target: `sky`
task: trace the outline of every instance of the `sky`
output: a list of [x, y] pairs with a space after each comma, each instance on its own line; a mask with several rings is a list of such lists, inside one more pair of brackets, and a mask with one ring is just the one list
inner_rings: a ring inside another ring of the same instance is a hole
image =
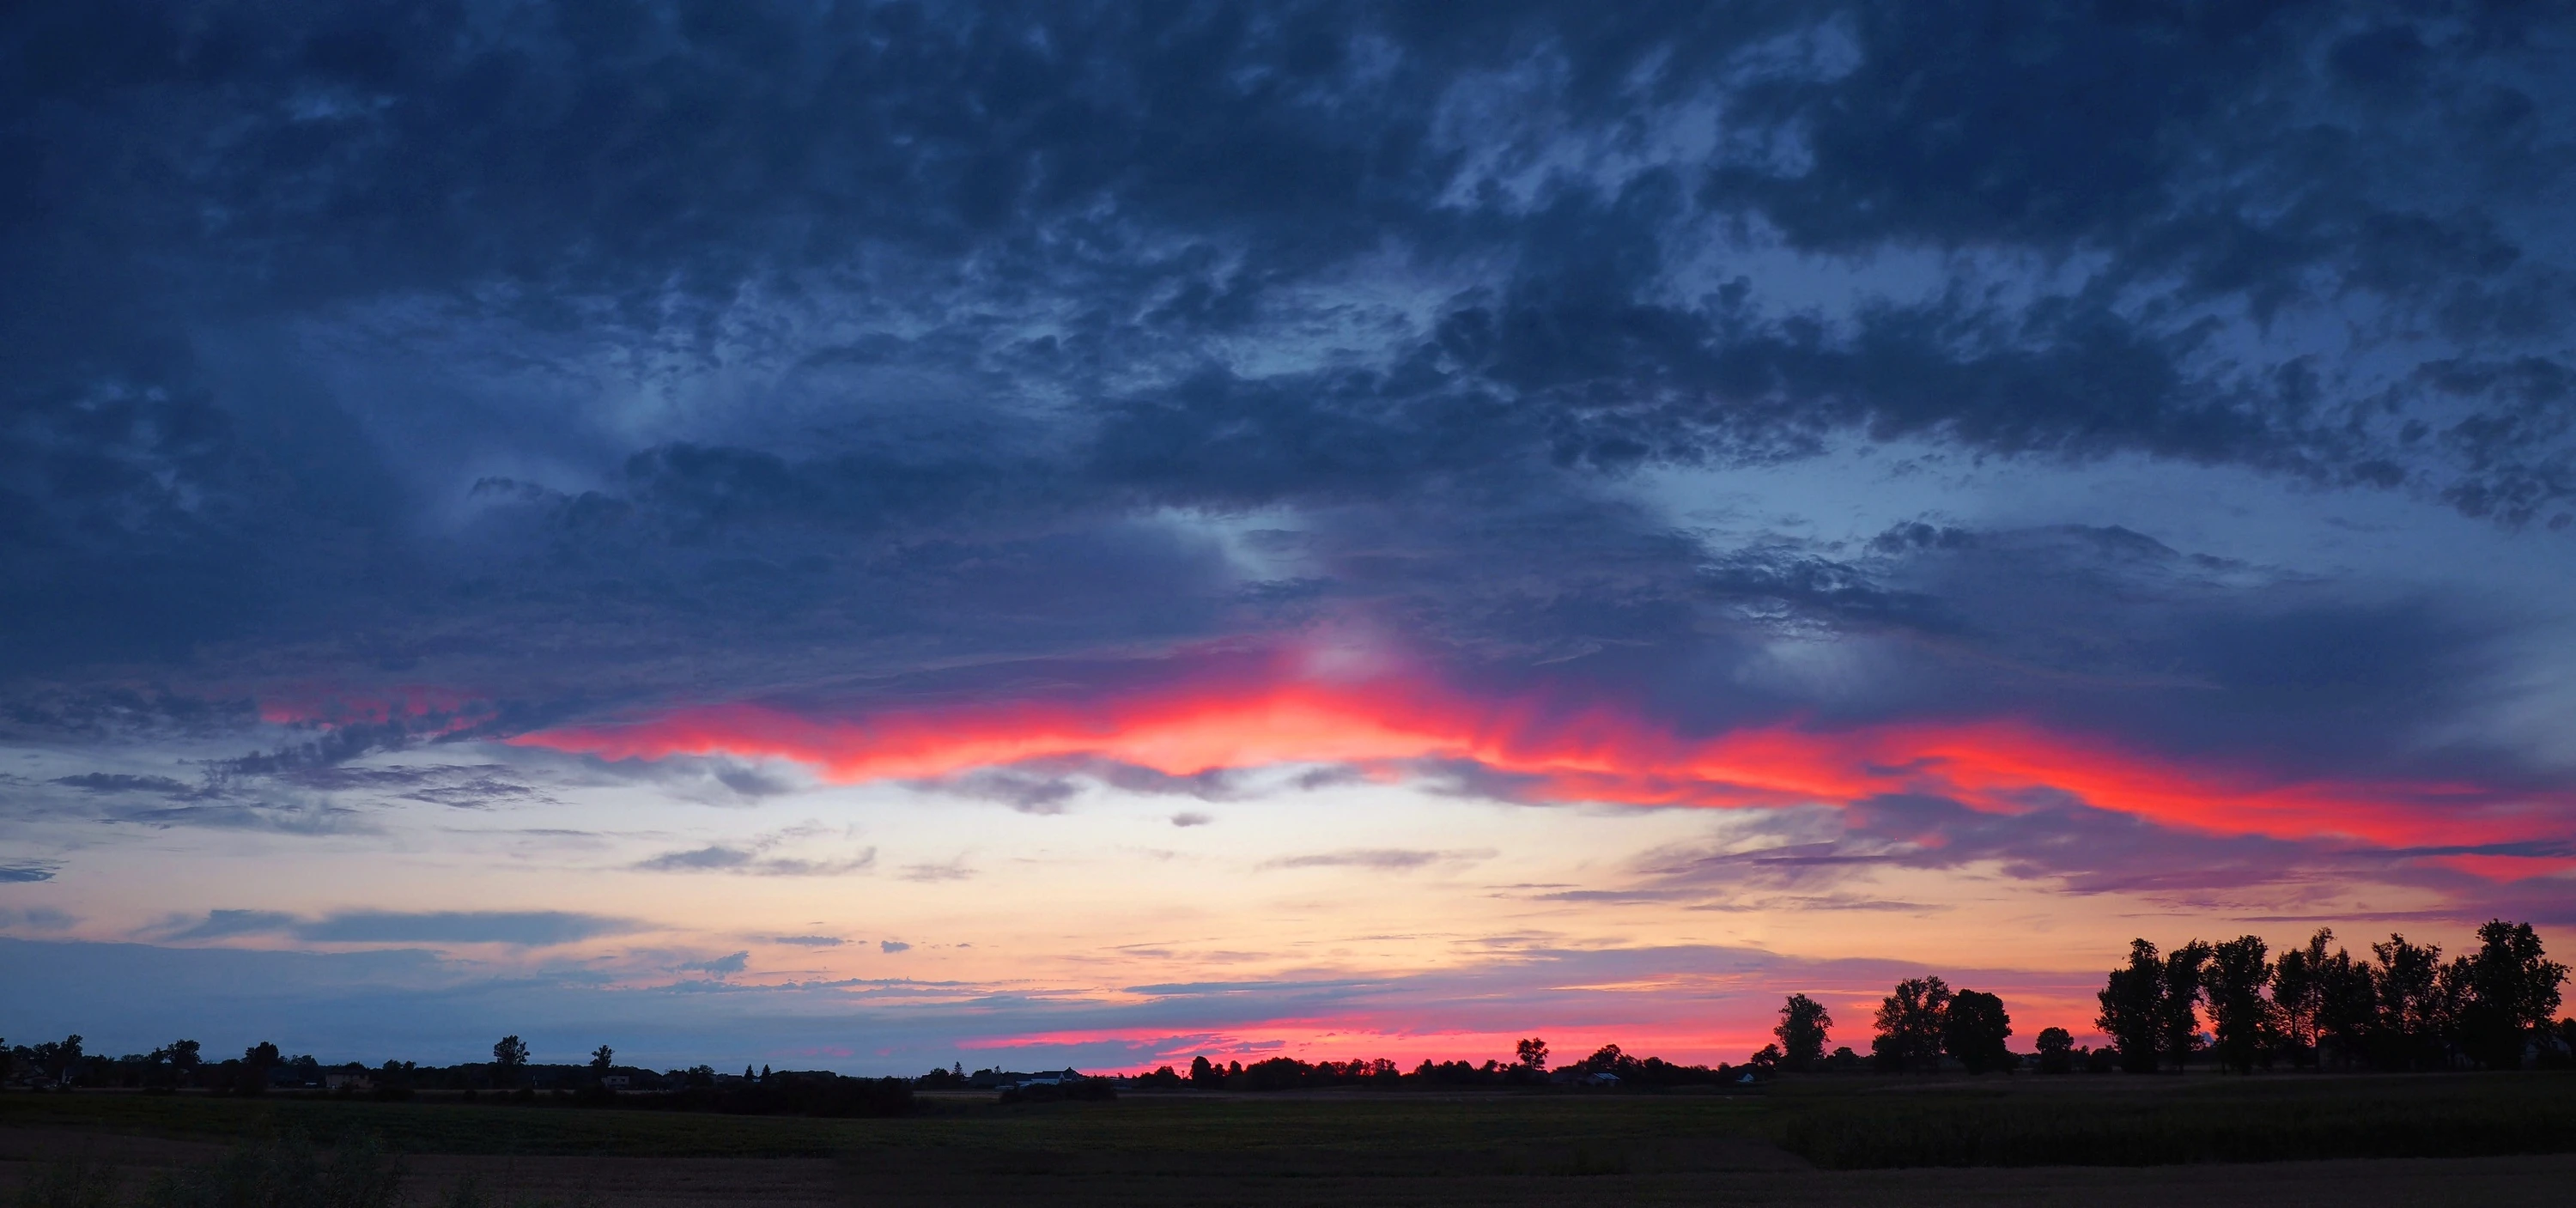
[[2575, 951], [2576, 444], [2576, 13], [2538, 3], [1974, 2], [1030, 4], [36, 1], [0, 15], [0, 1033], [136, 1052], [182, 1037], [349, 1060], [471, 1061], [514, 1032], [536, 1057], [913, 1073], [934, 1066], [1138, 1070], [1195, 1056], [1508, 1060], [1514, 1040], [1741, 1061], [1789, 992], [1822, 999], [1855, 1049], [1889, 983], [1925, 973], [2004, 997], [2018, 1034], [2092, 1030], [2094, 989], [2133, 937], [2462, 941], [2495, 916]]

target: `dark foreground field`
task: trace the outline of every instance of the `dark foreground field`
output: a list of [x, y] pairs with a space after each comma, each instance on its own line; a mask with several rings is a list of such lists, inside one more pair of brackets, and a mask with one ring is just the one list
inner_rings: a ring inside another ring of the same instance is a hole
[[[1964, 1082], [1864, 1079], [1781, 1085], [1760, 1096], [1462, 1095], [1344, 1092], [1262, 1096], [1132, 1095], [1114, 1102], [1000, 1106], [981, 1096], [933, 1097], [907, 1119], [829, 1120], [673, 1114], [536, 1105], [231, 1100], [104, 1093], [0, 1096], [0, 1195], [117, 1182], [130, 1202], [157, 1173], [187, 1175], [251, 1152], [321, 1161], [376, 1145], [402, 1168], [403, 1201], [413, 1204], [813, 1205], [962, 1203], [1131, 1204], [2021, 1204], [2298, 1207], [2472, 1203], [2487, 1208], [2576, 1202], [2576, 1076], [1992, 1079]], [[318, 1151], [277, 1146], [276, 1137], [308, 1138]]]

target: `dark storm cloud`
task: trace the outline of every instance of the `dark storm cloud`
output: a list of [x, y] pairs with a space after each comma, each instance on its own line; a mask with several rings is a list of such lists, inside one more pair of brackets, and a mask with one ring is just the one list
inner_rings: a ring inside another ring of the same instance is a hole
[[[1636, 702], [1699, 730], [1750, 720], [2040, 711], [2171, 753], [2255, 750], [2300, 768], [2399, 759], [2396, 737], [2463, 708], [2488, 625], [2455, 601], [2357, 598], [2208, 565], [2124, 529], [1895, 532], [1865, 551], [1765, 535], [1720, 550], [1602, 494], [1643, 466], [1778, 466], [1876, 440], [2076, 464], [2114, 454], [2253, 467], [2313, 485], [2406, 489], [2509, 524], [2553, 524], [2576, 494], [2566, 329], [2564, 14], [2525, 8], [2187, 4], [2118, 8], [1963, 0], [1942, 4], [1362, 6], [888, 5], [23, 5], [0, 19], [0, 354], [0, 678], [14, 725], [59, 734], [141, 719], [244, 719], [244, 699], [325, 680], [364, 707], [210, 768], [217, 793], [268, 780], [471, 807], [539, 798], [503, 774], [406, 786], [330, 781], [359, 755], [703, 700], [879, 701], [935, 675], [1001, 692], [1061, 670], [1354, 613], [1389, 626], [1469, 686], [1546, 685]], [[948, 785], [1040, 812], [1064, 807], [1077, 780], [1223, 800], [1226, 782], [1111, 769], [1005, 769]], [[1769, 643], [1852, 638], [1883, 673], [1855, 697], [1764, 670]], [[75, 776], [65, 791], [172, 796], [130, 822], [250, 826], [275, 810]], [[1163, 514], [1297, 513], [1238, 544], [1277, 565], [1254, 572]], [[656, 868], [754, 868], [756, 853], [722, 845], [655, 856]], [[743, 798], [794, 786], [730, 763], [704, 773]], [[421, 682], [461, 694], [418, 709], [355, 697]], [[2494, 754], [2460, 747], [2409, 758], [2464, 767]]]

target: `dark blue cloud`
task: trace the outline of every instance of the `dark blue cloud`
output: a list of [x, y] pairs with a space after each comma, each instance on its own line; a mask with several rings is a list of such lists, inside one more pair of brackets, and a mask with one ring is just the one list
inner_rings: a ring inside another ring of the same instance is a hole
[[[2463, 735], [2504, 622], [2462, 594], [2372, 598], [2154, 541], [2155, 515], [2061, 527], [1931, 517], [1864, 547], [1777, 531], [1717, 537], [1632, 500], [1647, 475], [1847, 466], [1862, 456], [2230, 466], [2313, 491], [2387, 492], [2544, 534], [2576, 501], [2564, 211], [2570, 91], [2553, 55], [2569, 19], [2546, 6], [2070, 5], [2012, 2], [1581, 6], [540, 4], [512, 8], [144, 3], [20, 5], [0, 27], [0, 565], [0, 725], [40, 737], [237, 730], [276, 685], [445, 685], [472, 705], [375, 715], [207, 767], [203, 785], [105, 770], [62, 778], [40, 807], [146, 824], [328, 830], [361, 823], [257, 796], [271, 782], [472, 807], [539, 802], [540, 788], [503, 775], [353, 786], [323, 776], [362, 755], [718, 698], [837, 704], [1052, 683], [1168, 650], [1354, 617], [1393, 633], [1463, 684], [1621, 697], [1701, 731], [1750, 720], [2040, 714], [2171, 755], [2257, 755], [2274, 767], [2546, 779], [2535, 759]], [[1863, 688], [1778, 673], [1787, 641], [1840, 643], [1872, 660]], [[1042, 812], [1070, 800], [1069, 773], [1024, 768], [951, 785]], [[790, 871], [791, 863], [723, 844], [653, 856], [650, 868]], [[1114, 788], [1223, 797], [1229, 787], [1092, 769]], [[786, 787], [755, 769], [710, 773], [746, 798]]]

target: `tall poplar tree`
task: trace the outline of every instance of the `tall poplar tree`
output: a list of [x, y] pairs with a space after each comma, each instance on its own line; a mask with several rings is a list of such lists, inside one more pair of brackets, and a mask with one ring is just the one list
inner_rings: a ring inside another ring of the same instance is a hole
[[2203, 974], [2212, 951], [2209, 944], [2196, 939], [2166, 954], [2161, 1000], [2158, 1009], [2162, 1054], [2178, 1073], [2185, 1069], [2189, 1059], [2199, 1046], [2198, 1008], [2203, 998]]
[[2248, 934], [2214, 946], [2207, 971], [2206, 990], [2215, 1038], [2216, 1056], [2225, 1068], [2247, 1074], [2274, 1034], [2275, 1005], [2263, 995], [2274, 978], [2266, 943], [2258, 936]]
[[2128, 964], [2109, 973], [2105, 986], [2097, 995], [2102, 1010], [2094, 1025], [2114, 1042], [2122, 1069], [2131, 1073], [2151, 1073], [2156, 1069], [2160, 1031], [2160, 1007], [2164, 994], [2164, 965], [2156, 946], [2143, 938], [2133, 939]]

